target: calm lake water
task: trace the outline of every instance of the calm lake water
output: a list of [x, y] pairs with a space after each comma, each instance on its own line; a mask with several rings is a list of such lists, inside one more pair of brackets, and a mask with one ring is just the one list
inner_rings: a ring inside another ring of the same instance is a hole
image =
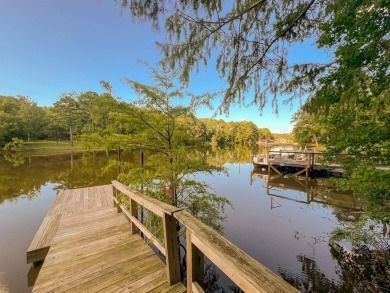
[[[218, 194], [230, 200], [233, 206], [226, 209], [227, 218], [224, 224], [224, 236], [247, 253], [278, 274], [305, 292], [342, 292], [346, 282], [345, 273], [333, 255], [328, 242], [329, 234], [337, 227], [347, 225], [355, 220], [361, 213], [362, 202], [351, 195], [336, 192], [331, 188], [327, 179], [316, 179], [309, 182], [282, 177], [269, 180], [264, 170], [254, 168], [249, 162], [250, 155], [249, 151], [225, 150], [211, 150], [204, 153], [209, 163], [222, 165], [227, 168], [228, 174], [217, 174], [213, 176], [199, 175], [199, 179], [206, 181]], [[26, 264], [26, 252], [29, 245], [55, 197], [58, 189], [80, 187], [107, 184], [117, 177], [118, 171], [114, 168], [103, 174], [102, 171], [110, 159], [116, 158], [115, 154], [107, 156], [103, 153], [86, 153], [51, 156], [47, 157], [0, 157], [0, 292], [31, 292], [27, 277], [31, 266]], [[219, 283], [227, 289], [229, 284], [225, 277], [216, 269], [215, 274], [219, 279]], [[138, 160], [139, 154], [124, 154], [124, 160]], [[353, 275], [347, 280], [353, 284]]]

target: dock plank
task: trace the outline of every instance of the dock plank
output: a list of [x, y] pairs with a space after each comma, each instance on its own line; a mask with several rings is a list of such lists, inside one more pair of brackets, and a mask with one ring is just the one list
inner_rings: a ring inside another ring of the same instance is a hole
[[[52, 243], [55, 234], [62, 218], [72, 215], [78, 215], [100, 210], [107, 208], [113, 208], [112, 199], [112, 185], [99, 186], [59, 191], [54, 201], [31, 243], [27, 251], [27, 263], [35, 263], [44, 260], [47, 253]], [[101, 202], [105, 204], [97, 204]]]
[[61, 215], [57, 214], [53, 214], [55, 215], [50, 215], [45, 217], [36, 235], [30, 245], [27, 252], [27, 263], [33, 263], [38, 262], [44, 260], [44, 259], [48, 252], [53, 238], [60, 223]]
[[[124, 292], [155, 290], [160, 289], [175, 292], [185, 292], [186, 288], [180, 283], [172, 286], [168, 284], [165, 265], [144, 240], [137, 234], [130, 234], [131, 225], [123, 214], [117, 212], [113, 205], [111, 185], [60, 191], [30, 246], [36, 248], [29, 253], [33, 260], [34, 253], [38, 254], [44, 261], [31, 292]], [[46, 247], [40, 247], [44, 241]], [[42, 253], [41, 249], [46, 249], [45, 254]]]

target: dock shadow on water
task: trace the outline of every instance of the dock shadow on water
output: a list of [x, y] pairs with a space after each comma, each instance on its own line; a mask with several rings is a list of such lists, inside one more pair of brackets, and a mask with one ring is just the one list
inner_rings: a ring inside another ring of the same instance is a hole
[[[187, 156], [195, 156], [213, 166], [226, 168], [227, 172], [200, 172], [194, 167], [189, 169], [191, 176], [213, 188], [206, 191], [221, 198], [226, 213], [215, 214], [214, 229], [220, 227], [224, 237], [292, 284], [303, 292], [389, 292], [389, 284], [383, 269], [388, 261], [390, 228], [366, 215], [366, 201], [351, 194], [336, 191], [328, 179], [318, 178], [309, 181], [281, 176], [277, 178], [269, 178], [267, 173], [255, 168], [249, 163], [251, 150], [238, 148], [231, 149], [215, 148], [195, 151]], [[0, 157], [0, 279], [0, 292], [30, 292], [36, 270], [26, 264], [26, 251], [56, 195], [57, 190], [107, 184], [118, 177], [118, 171], [124, 174], [131, 174], [128, 166], [141, 165], [141, 154], [124, 152], [121, 158], [121, 168], [115, 168], [118, 157], [116, 153], [88, 152], [45, 157]], [[209, 292], [239, 292], [238, 288], [227, 279], [217, 268], [207, 264], [206, 283]], [[199, 197], [186, 202], [183, 197], [181, 204], [209, 220], [212, 226], [211, 216], [219, 209], [213, 209], [208, 215], [201, 212]], [[157, 181], [145, 180], [142, 189], [150, 188]], [[147, 155], [144, 163], [153, 168], [152, 155]], [[159, 185], [169, 193], [170, 185]], [[350, 235], [355, 235], [355, 243], [349, 239]], [[211, 204], [215, 198], [209, 197]]]

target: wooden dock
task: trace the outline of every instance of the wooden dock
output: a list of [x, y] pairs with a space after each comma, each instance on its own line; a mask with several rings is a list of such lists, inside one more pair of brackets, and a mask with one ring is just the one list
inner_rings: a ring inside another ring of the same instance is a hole
[[340, 177], [344, 172], [343, 166], [339, 164], [331, 164], [323, 165], [319, 159], [322, 154], [321, 152], [311, 151], [288, 150], [284, 150], [270, 150], [267, 154], [257, 155], [253, 156], [251, 160], [254, 165], [263, 168], [267, 168], [269, 173], [274, 172], [280, 175], [287, 173], [293, 174], [293, 176], [305, 175], [308, 179], [309, 174], [316, 175], [321, 174], [321, 176], [333, 176]]
[[[60, 191], [30, 246], [27, 253], [27, 262], [36, 264], [44, 261], [31, 291], [36, 292], [189, 292], [204, 292], [204, 265], [206, 257], [227, 275], [238, 287], [247, 292], [298, 292], [295, 288], [200, 221], [185, 211], [130, 189], [117, 181], [113, 181], [111, 185]], [[162, 218], [163, 240], [157, 238], [143, 223], [139, 206]], [[185, 229], [186, 272], [187, 286], [181, 284], [180, 258], [178, 224]], [[163, 257], [161, 258], [153, 251], [149, 244], [153, 244]], [[140, 235], [140, 231], [148, 240], [148, 244]]]
[[168, 283], [164, 263], [138, 234], [130, 234], [131, 225], [124, 215], [117, 212], [117, 208], [114, 209], [112, 185], [61, 191], [54, 202], [35, 237], [27, 253], [28, 262], [44, 261], [32, 291], [37, 292], [62, 292], [66, 291], [75, 292], [112, 292], [120, 290], [130, 292], [186, 292], [185, 286], [180, 283], [170, 286]]

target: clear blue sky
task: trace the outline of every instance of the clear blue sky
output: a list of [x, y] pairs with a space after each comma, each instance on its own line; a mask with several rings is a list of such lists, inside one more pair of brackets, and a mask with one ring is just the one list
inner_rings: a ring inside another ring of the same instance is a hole
[[[125, 77], [149, 84], [149, 79], [146, 67], [140, 64], [136, 60], [144, 60], [152, 64], [160, 60], [160, 55], [154, 42], [164, 40], [164, 36], [153, 31], [148, 23], [142, 24], [131, 21], [128, 11], [122, 13], [118, 4], [111, 0], [0, 0], [0, 95], [24, 95], [29, 97], [40, 105], [52, 105], [59, 97], [61, 93], [90, 91], [103, 92], [98, 80], [110, 81], [113, 86], [115, 95], [122, 97], [124, 101], [132, 99], [133, 91], [120, 80]], [[290, 111], [290, 106], [281, 106], [279, 116], [274, 115], [269, 104], [261, 115], [256, 108], [232, 107], [228, 117], [222, 116], [216, 117], [229, 121], [238, 121], [243, 120], [252, 121], [260, 127], [267, 127], [273, 132], [285, 132], [291, 128], [290, 119], [299, 106], [298, 100]], [[223, 85], [213, 67], [209, 67], [192, 78], [189, 90], [199, 93], [206, 91], [219, 89]], [[320, 54], [312, 45], [304, 44], [304, 48], [293, 48], [292, 54], [296, 60], [310, 56], [316, 59]], [[213, 113], [205, 109], [201, 109], [197, 113], [198, 117], [210, 117]]]

